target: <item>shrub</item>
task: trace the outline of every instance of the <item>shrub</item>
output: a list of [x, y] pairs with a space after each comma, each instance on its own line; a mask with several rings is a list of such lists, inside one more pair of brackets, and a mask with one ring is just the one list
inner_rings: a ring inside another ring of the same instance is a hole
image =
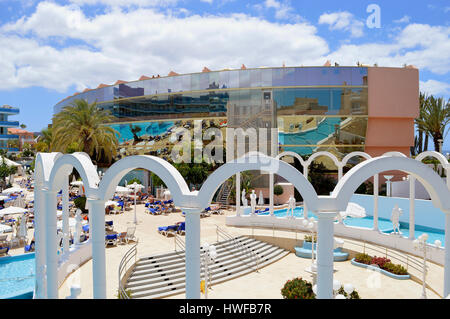
[[[304, 241], [307, 242], [312, 242], [312, 235], [305, 235], [304, 237]], [[317, 237], [315, 234], [314, 238], [314, 242], [317, 243]]]
[[401, 265], [390, 263], [392, 262], [388, 262], [384, 264], [384, 268], [385, 270], [397, 275], [407, 275], [408, 273], [406, 269], [406, 268]]
[[367, 254], [366, 254], [361, 253], [356, 255], [355, 260], [357, 262], [365, 264], [371, 264], [372, 258], [372, 257]]
[[391, 262], [391, 260], [385, 257], [380, 257], [374, 256], [371, 261], [372, 266], [373, 265], [377, 265], [380, 268], [384, 269], [385, 264]]
[[275, 185], [274, 188], [274, 195], [278, 195], [276, 196], [282, 195], [284, 191], [283, 190], [282, 186], [278, 185]]
[[287, 281], [284, 286], [281, 290], [281, 293], [284, 299], [315, 299], [315, 295], [313, 292], [311, 283], [305, 280], [300, 277]]
[[[357, 291], [355, 290], [350, 294], [350, 298], [348, 299], [361, 299]], [[343, 285], [338, 291], [338, 293], [344, 295], [347, 299], [348, 295], [345, 291]]]

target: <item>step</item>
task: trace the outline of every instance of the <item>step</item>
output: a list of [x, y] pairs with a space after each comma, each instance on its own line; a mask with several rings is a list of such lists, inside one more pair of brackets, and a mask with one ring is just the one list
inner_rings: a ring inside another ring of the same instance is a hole
[[[167, 297], [185, 292], [185, 284], [183, 281], [182, 283], [171, 285], [169, 289], [160, 288], [154, 290], [150, 293], [133, 293], [132, 296], [133, 299], [157, 299]], [[247, 267], [243, 267], [238, 271], [236, 271], [230, 275], [222, 278], [218, 278], [218, 279], [213, 276], [211, 280], [212, 284], [218, 284], [229, 280], [234, 279], [249, 273], [253, 271]], [[280, 259], [289, 254], [289, 251], [284, 250], [280, 248], [275, 252], [266, 260], [260, 265], [261, 268], [266, 266]]]

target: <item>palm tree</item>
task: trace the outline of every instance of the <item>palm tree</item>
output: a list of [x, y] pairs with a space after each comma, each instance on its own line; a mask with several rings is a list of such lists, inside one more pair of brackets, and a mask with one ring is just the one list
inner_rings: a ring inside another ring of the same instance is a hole
[[415, 118], [415, 123], [417, 126], [418, 133], [417, 146], [417, 154], [419, 154], [423, 151], [427, 151], [428, 149], [428, 135], [426, 134], [424, 129], [420, 123], [419, 125], [419, 119], [423, 120], [425, 116], [425, 110], [429, 102], [429, 97], [424, 93], [420, 92], [419, 101], [420, 101], [419, 108], [419, 116], [416, 120]]
[[110, 163], [117, 153], [118, 141], [117, 136], [118, 132], [105, 124], [113, 121], [114, 117], [107, 111], [97, 108], [96, 102], [90, 104], [86, 101], [81, 99], [77, 99], [63, 109], [53, 117], [53, 144], [54, 150], [58, 151], [65, 152], [67, 146], [75, 142], [79, 145], [80, 149], [89, 155], [98, 162], [100, 161]]
[[434, 147], [436, 151], [439, 151], [439, 140], [444, 138], [449, 131], [445, 132], [447, 124], [450, 124], [450, 99], [446, 103], [443, 97], [437, 98], [431, 95], [428, 99], [428, 103], [426, 103], [423, 112], [417, 120], [417, 124], [422, 128], [427, 135], [433, 138]]
[[36, 146], [38, 147], [36, 147], [38, 151], [47, 152], [51, 152], [52, 150], [52, 138], [53, 140], [52, 133], [52, 127], [48, 127], [41, 130], [41, 136], [37, 145]]

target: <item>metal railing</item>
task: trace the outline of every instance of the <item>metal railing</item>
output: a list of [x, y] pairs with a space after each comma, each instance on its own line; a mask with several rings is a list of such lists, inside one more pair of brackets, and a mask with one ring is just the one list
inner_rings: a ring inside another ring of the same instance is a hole
[[185, 251], [185, 244], [181, 238], [182, 237], [177, 234], [178, 233], [174, 233], [174, 249], [176, 252], [178, 247], [180, 250], [181, 251]]
[[[122, 283], [124, 279], [122, 275], [127, 273], [129, 271], [130, 267], [136, 264], [137, 256], [137, 248], [138, 242], [136, 242], [136, 243], [131, 249], [126, 252], [121, 261], [119, 265], [118, 276], [119, 282], [118, 295], [119, 299], [130, 299], [130, 297], [127, 293]], [[134, 259], [134, 261], [132, 265], [128, 267], [129, 263], [129, 262]]]
[[225, 240], [231, 240], [233, 243], [235, 248], [237, 248], [239, 252], [238, 257], [241, 261], [245, 262], [245, 260], [240, 257], [244, 255], [249, 255], [251, 258], [253, 262], [256, 267], [255, 271], [258, 272], [259, 270], [260, 257], [255, 253], [247, 247], [241, 243], [234, 237], [232, 236], [224, 230], [218, 225], [216, 225], [216, 229], [217, 241], [219, 241], [219, 237], [221, 237]]

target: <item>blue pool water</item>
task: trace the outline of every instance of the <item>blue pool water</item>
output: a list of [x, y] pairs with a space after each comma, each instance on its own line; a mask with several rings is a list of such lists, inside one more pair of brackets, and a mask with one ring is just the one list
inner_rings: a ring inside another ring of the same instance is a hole
[[[428, 234], [428, 238], [427, 243], [434, 244], [435, 240], [440, 240], [443, 247], [445, 240], [445, 231], [443, 230], [416, 225], [414, 235], [415, 233], [415, 238], [419, 237], [421, 234], [426, 233]], [[348, 226], [352, 226], [366, 228], [373, 228], [373, 216], [367, 216], [363, 218], [356, 218], [348, 217], [344, 220], [344, 224]], [[391, 233], [393, 230], [393, 226], [391, 221], [383, 218], [378, 218], [378, 226], [381, 231], [385, 233]], [[400, 231], [404, 237], [409, 237], [409, 223], [400, 223]], [[282, 209], [280, 210], [275, 210], [273, 214], [277, 217], [286, 217], [288, 209]], [[296, 207], [294, 210], [294, 217], [303, 217], [303, 207]], [[317, 219], [317, 216], [312, 213], [313, 212], [308, 212], [308, 217], [313, 217]], [[260, 215], [269, 215], [269, 212], [257, 214]]]
[[[139, 127], [142, 129], [135, 134], [139, 137], [143, 135], [147, 135], [154, 136], [161, 135], [165, 133], [174, 126], [174, 121], [164, 121], [162, 122], [155, 122], [133, 123], [132, 126], [135, 127]], [[118, 136], [119, 144], [129, 140], [133, 139], [133, 135], [130, 128], [130, 124], [111, 124], [110, 126], [121, 134]]]
[[17, 297], [26, 299], [31, 298], [34, 287], [35, 277], [35, 253], [22, 254], [24, 255], [0, 257], [0, 299], [5, 299]]

